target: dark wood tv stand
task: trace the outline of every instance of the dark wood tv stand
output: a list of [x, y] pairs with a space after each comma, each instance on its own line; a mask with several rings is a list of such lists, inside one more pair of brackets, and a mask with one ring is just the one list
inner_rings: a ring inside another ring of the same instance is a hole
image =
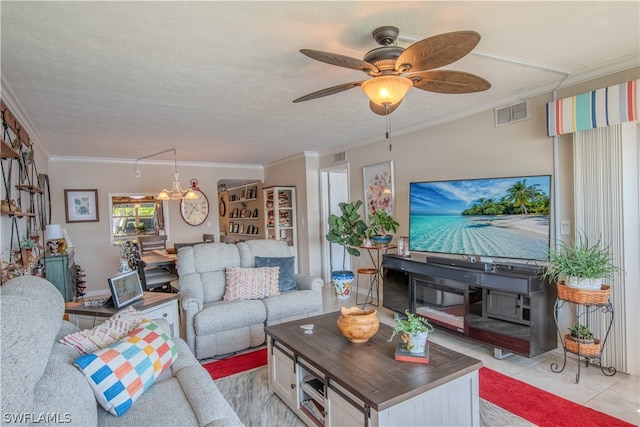
[[[515, 264], [487, 264], [441, 258], [435, 259], [418, 254], [408, 258], [392, 255], [384, 255], [383, 305], [387, 297], [385, 287], [399, 289], [398, 283], [389, 281], [401, 271], [405, 276], [407, 305], [411, 312], [427, 317], [429, 321], [440, 328], [492, 345], [496, 348], [496, 357], [502, 357], [502, 349], [528, 358], [555, 349], [557, 345], [556, 328], [554, 323], [553, 310], [557, 294], [556, 288], [541, 278], [540, 268]], [[397, 293], [393, 299], [397, 301]]]

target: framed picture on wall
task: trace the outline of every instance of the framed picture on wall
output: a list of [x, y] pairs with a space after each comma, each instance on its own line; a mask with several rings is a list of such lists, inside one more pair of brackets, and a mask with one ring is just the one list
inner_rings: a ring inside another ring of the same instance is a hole
[[365, 220], [368, 224], [369, 215], [373, 213], [377, 210], [385, 210], [390, 216], [394, 217], [394, 203], [395, 191], [393, 178], [394, 174], [393, 161], [390, 161], [363, 167], [364, 184]]
[[64, 190], [65, 198], [65, 215], [67, 223], [80, 222], [98, 222], [99, 220], [97, 189], [84, 190]]

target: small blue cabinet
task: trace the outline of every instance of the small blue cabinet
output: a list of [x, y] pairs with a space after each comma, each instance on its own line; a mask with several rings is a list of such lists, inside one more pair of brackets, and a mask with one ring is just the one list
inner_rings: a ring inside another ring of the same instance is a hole
[[73, 253], [67, 253], [65, 254], [46, 254], [41, 260], [46, 269], [46, 279], [49, 281], [60, 291], [64, 298], [65, 302], [69, 302], [73, 301], [74, 297], [73, 268], [74, 268]]

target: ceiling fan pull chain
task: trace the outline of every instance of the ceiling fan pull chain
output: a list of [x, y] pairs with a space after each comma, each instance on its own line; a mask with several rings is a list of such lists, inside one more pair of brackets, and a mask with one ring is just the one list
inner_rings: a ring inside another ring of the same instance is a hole
[[390, 139], [390, 134], [391, 130], [390, 125], [390, 117], [389, 104], [385, 104], [386, 113], [385, 118], [386, 116], [386, 128], [387, 126], [386, 133], [386, 139], [388, 140], [389, 144], [389, 151], [392, 151], [392, 145]]

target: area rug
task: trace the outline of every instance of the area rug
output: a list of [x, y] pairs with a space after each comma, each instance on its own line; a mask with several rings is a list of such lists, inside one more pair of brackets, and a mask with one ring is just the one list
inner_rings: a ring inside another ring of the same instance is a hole
[[207, 370], [214, 380], [249, 370], [263, 366], [267, 364], [267, 348], [263, 348], [258, 350], [203, 364], [202, 366]]
[[510, 412], [520, 416], [541, 427], [598, 426], [634, 426], [626, 422], [590, 408], [581, 405], [544, 391], [540, 389], [487, 368], [480, 368], [480, 397], [493, 403]]
[[[580, 405], [484, 367], [479, 370], [481, 424], [485, 426], [528, 426], [535, 425], [543, 427], [550, 426], [558, 427], [585, 426], [631, 426], [633, 425], [598, 411]], [[278, 425], [290, 427], [304, 425], [287, 406], [268, 390], [268, 369], [264, 366], [267, 362], [267, 349], [262, 349], [202, 365], [210, 374], [227, 400], [236, 411], [247, 426], [268, 426], [273, 424], [274, 420], [278, 420]]]

